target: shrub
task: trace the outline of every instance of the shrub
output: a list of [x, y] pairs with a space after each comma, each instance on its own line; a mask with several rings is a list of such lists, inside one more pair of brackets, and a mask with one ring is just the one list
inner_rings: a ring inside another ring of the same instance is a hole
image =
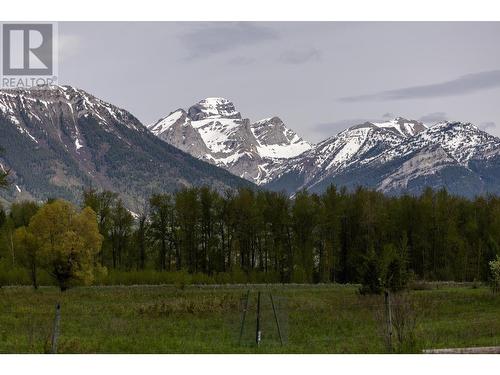
[[215, 280], [210, 276], [206, 274], [202, 273], [194, 273], [191, 278], [191, 279], [192, 284], [197, 284], [206, 285], [215, 284]]
[[364, 267], [363, 266], [362, 277], [362, 285], [359, 290], [360, 294], [364, 295], [369, 294], [379, 294], [383, 291], [382, 284], [382, 274], [380, 265], [378, 260], [373, 250], [368, 254]]
[[296, 283], [300, 284], [307, 283], [308, 281], [306, 273], [303, 267], [298, 266], [294, 268], [292, 276], [292, 283]]
[[229, 273], [225, 272], [221, 272], [214, 275], [215, 283], [220, 284], [226, 284], [231, 283], [231, 276]]
[[27, 272], [24, 268], [18, 267], [13, 267], [12, 264], [8, 264], [4, 259], [0, 263], [0, 286], [5, 285], [29, 285], [31, 281]]
[[498, 254], [496, 258], [496, 259], [492, 261], [489, 262], [490, 272], [490, 282], [493, 293], [496, 294], [498, 291], [500, 287], [500, 257]]
[[232, 283], [239, 284], [244, 284], [248, 282], [248, 278], [241, 268], [237, 267], [233, 267], [230, 274], [231, 274], [231, 279]]
[[[0, 287], [3, 285], [30, 285], [31, 281], [29, 273], [24, 267], [12, 266], [12, 263], [4, 259], [0, 260]], [[47, 272], [43, 270], [37, 270], [37, 277], [40, 285], [55, 285], [53, 280]]]
[[387, 289], [393, 292], [398, 292], [407, 289], [411, 274], [407, 269], [407, 265], [408, 263], [405, 249], [398, 249], [390, 243], [383, 248], [383, 266], [382, 264], [383, 272], [383, 286]]
[[385, 284], [386, 288], [394, 292], [400, 291], [405, 289], [407, 285], [407, 279], [405, 270], [401, 261], [399, 257], [394, 257], [390, 262], [387, 267]]
[[392, 295], [392, 320], [395, 336], [395, 351], [402, 353], [417, 352], [417, 340], [416, 336], [417, 322], [417, 313], [418, 309], [416, 303], [411, 298], [408, 293], [398, 293]]

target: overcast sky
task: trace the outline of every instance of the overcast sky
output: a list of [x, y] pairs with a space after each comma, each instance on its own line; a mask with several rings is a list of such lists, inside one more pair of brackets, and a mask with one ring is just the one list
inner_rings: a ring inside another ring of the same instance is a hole
[[500, 22], [485, 23], [373, 22], [288, 22], [225, 23], [173, 22], [139, 23], [66, 23], [59, 23], [59, 82], [82, 88], [103, 99], [130, 111], [146, 125], [178, 108], [186, 108], [203, 98], [217, 96], [232, 100], [242, 115], [254, 121], [276, 115], [306, 140], [316, 142], [364, 120], [379, 120], [399, 116], [432, 123], [446, 119], [472, 122], [493, 134], [500, 135]]

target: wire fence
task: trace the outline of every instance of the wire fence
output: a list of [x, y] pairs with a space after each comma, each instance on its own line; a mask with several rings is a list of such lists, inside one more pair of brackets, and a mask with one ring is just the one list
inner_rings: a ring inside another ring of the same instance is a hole
[[288, 342], [289, 332], [288, 311], [287, 298], [280, 296], [274, 295], [270, 292], [267, 293], [258, 291], [253, 293], [248, 291], [245, 296], [241, 298], [240, 305], [240, 313], [239, 330], [235, 330], [238, 334], [238, 345], [253, 346], [258, 346], [262, 343], [269, 345], [278, 345], [285, 346]]
[[310, 298], [306, 295], [277, 290], [255, 288], [250, 290], [216, 294], [164, 296], [160, 293], [146, 302], [124, 304], [123, 301], [110, 299], [91, 303], [60, 303], [60, 309], [56, 308], [58, 301], [30, 301], [22, 304], [12, 295], [2, 295], [0, 302], [0, 353], [142, 352], [333, 352], [380, 352], [384, 353], [421, 352], [425, 349], [459, 347], [500, 346], [500, 298], [486, 293], [470, 296], [448, 293], [436, 297], [429, 293], [402, 293], [377, 296], [363, 296], [355, 294], [332, 295], [331, 300]]

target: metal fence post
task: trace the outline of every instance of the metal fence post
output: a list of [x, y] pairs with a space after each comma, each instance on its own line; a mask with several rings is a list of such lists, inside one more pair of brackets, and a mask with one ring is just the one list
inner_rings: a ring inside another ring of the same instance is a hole
[[249, 301], [250, 290], [248, 290], [246, 294], [245, 306], [244, 307], [241, 325], [239, 339], [239, 345], [241, 345], [242, 335], [243, 337], [244, 328]]
[[260, 344], [261, 339], [260, 316], [261, 294], [260, 290], [258, 293], [257, 300], [257, 311], [256, 330], [256, 343], [258, 347]]
[[272, 293], [269, 293], [270, 298], [272, 306], [274, 317], [278, 332], [281, 345], [283, 346], [283, 341], [281, 329], [274, 301]]

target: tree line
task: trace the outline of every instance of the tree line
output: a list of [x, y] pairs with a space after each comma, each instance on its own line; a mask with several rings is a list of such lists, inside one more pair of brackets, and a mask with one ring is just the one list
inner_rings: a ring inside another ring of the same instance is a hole
[[[58, 245], [59, 262], [69, 262], [68, 254], [74, 253], [72, 259], [83, 280], [87, 268], [128, 271], [155, 270], [160, 272], [177, 271], [211, 276], [238, 272], [247, 275], [247, 280], [273, 282], [327, 282], [376, 284], [383, 275], [394, 283], [401, 283], [402, 276], [425, 280], [487, 281], [489, 275], [488, 263], [499, 254], [500, 232], [500, 199], [496, 196], [478, 197], [472, 200], [448, 194], [445, 190], [426, 189], [420, 196], [389, 196], [362, 187], [352, 191], [331, 186], [322, 194], [313, 194], [303, 191], [291, 198], [282, 193], [261, 190], [243, 189], [221, 193], [206, 187], [185, 189], [173, 194], [153, 194], [141, 212], [130, 212], [115, 192], [91, 190], [83, 191], [80, 210], [65, 201], [52, 201], [42, 205], [31, 202], [13, 203], [9, 212], [0, 209], [0, 255], [10, 263], [21, 262], [30, 244], [47, 259]], [[60, 222], [55, 214], [47, 214], [51, 210], [67, 210], [66, 221]], [[49, 263], [51, 272], [62, 266], [53, 259]], [[56, 241], [47, 233], [60, 230]], [[75, 260], [79, 255], [85, 249], [84, 260]], [[42, 237], [44, 245], [34, 245]], [[87, 222], [86, 227], [77, 220]], [[88, 222], [95, 221], [95, 228]]]

